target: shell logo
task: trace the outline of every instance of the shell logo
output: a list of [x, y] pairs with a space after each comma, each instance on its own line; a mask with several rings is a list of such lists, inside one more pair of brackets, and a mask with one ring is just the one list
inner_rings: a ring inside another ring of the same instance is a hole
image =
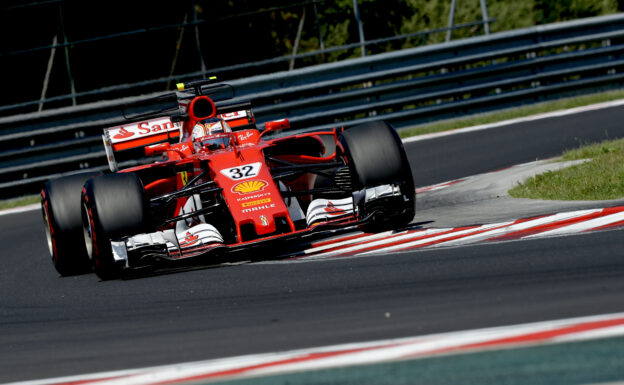
[[269, 184], [262, 180], [252, 180], [248, 181], [240, 182], [232, 187], [231, 191], [241, 194], [247, 194], [256, 192], [261, 191]]

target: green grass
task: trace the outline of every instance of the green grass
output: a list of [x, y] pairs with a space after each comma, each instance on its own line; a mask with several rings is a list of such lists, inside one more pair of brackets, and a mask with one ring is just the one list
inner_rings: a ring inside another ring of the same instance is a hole
[[41, 199], [39, 195], [28, 195], [30, 196], [25, 196], [17, 198], [0, 201], [0, 210], [3, 210], [18, 207], [24, 206], [32, 204], [39, 203]]
[[557, 200], [603, 200], [624, 198], [624, 138], [585, 146], [565, 153], [561, 160], [591, 159], [591, 161], [557, 171], [553, 171], [538, 175], [527, 180], [522, 184], [511, 189], [509, 193], [512, 197], [523, 198]]
[[567, 109], [624, 98], [624, 90], [616, 90], [592, 94], [546, 102], [489, 113], [479, 114], [462, 118], [453, 119], [419, 125], [414, 127], [402, 129], [398, 132], [402, 138], [430, 133], [450, 130], [478, 125], [491, 123], [543, 113]]

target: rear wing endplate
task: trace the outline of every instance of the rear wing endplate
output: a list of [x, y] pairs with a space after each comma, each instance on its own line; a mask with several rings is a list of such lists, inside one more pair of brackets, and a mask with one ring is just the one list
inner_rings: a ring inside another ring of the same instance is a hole
[[110, 170], [114, 172], [118, 171], [117, 160], [119, 152], [131, 152], [132, 149], [140, 149], [142, 155], [144, 155], [143, 148], [146, 146], [167, 141], [172, 142], [177, 142], [182, 135], [182, 122], [172, 122], [169, 117], [160, 117], [143, 121], [107, 128], [104, 129], [103, 140]]

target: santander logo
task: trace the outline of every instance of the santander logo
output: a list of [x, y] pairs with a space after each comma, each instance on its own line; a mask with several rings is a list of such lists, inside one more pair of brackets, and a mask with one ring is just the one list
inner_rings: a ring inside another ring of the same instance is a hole
[[171, 131], [177, 131], [181, 127], [181, 123], [172, 123], [168, 117], [162, 118], [153, 119], [133, 124], [129, 124], [122, 126], [113, 127], [108, 129], [110, 133], [112, 142], [114, 143], [133, 139], [136, 137], [144, 137], [164, 133]]
[[121, 127], [116, 135], [113, 136], [114, 139], [125, 139], [130, 137], [134, 135], [134, 133], [129, 131], [122, 127]]

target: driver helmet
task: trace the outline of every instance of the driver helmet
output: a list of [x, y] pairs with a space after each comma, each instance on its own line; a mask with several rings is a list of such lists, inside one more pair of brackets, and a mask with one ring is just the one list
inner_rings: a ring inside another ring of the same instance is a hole
[[232, 132], [232, 131], [228, 124], [224, 121], [218, 118], [210, 118], [197, 122], [192, 131], [192, 137], [193, 141], [197, 141], [204, 137], [211, 135], [222, 133]]
[[232, 130], [226, 122], [218, 118], [210, 118], [197, 122], [192, 131], [192, 139], [194, 148], [196, 152], [208, 150], [212, 150], [229, 147], [231, 138], [227, 135], [217, 135], [220, 134], [224, 134], [232, 132]]

